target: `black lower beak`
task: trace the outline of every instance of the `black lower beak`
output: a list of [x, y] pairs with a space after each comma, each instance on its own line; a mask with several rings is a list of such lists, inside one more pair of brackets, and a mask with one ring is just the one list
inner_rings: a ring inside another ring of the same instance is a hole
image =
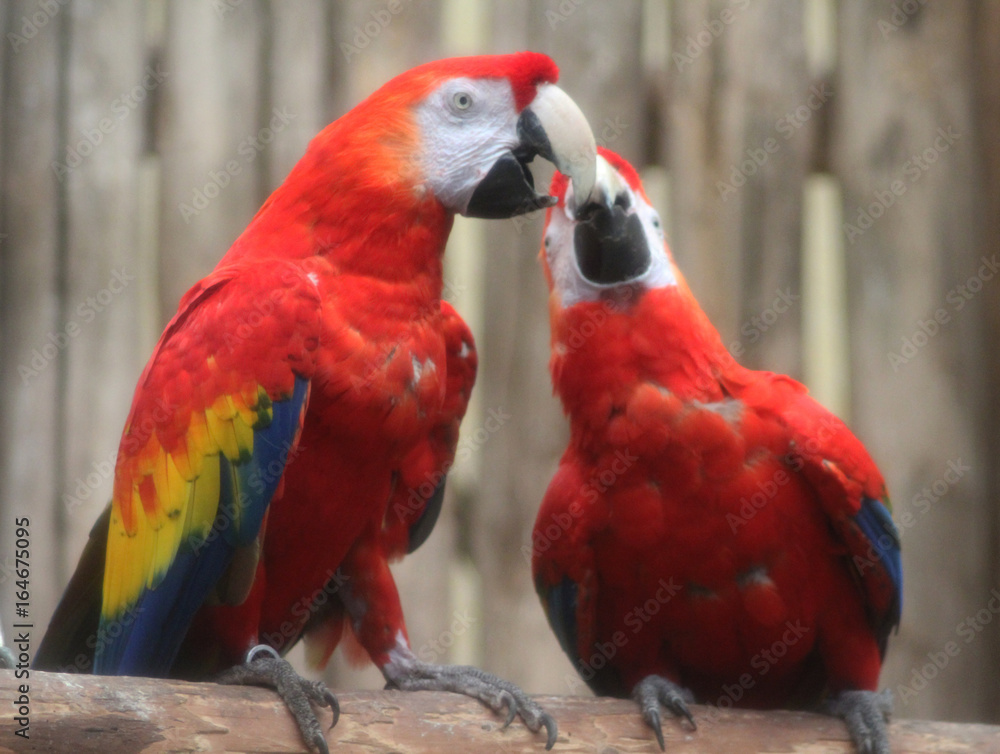
[[629, 214], [617, 204], [609, 208], [590, 203], [581, 213], [587, 217], [578, 222], [574, 234], [574, 248], [580, 273], [590, 282], [599, 285], [612, 285], [633, 280], [647, 271], [651, 263], [651, 253], [641, 221], [635, 213]]
[[519, 155], [509, 152], [497, 160], [487, 174], [475, 189], [464, 213], [467, 217], [490, 219], [504, 219], [531, 212], [554, 205], [558, 201], [553, 197], [539, 194], [535, 191], [533, 177], [527, 165], [535, 155]]
[[555, 161], [551, 146], [539, 119], [531, 110], [524, 110], [518, 120], [517, 132], [520, 143], [516, 149], [501, 156], [475, 189], [464, 214], [469, 217], [489, 219], [502, 219], [524, 214], [555, 205], [558, 201], [555, 197], [539, 194], [535, 191], [533, 177], [528, 166], [537, 154], [550, 161]]

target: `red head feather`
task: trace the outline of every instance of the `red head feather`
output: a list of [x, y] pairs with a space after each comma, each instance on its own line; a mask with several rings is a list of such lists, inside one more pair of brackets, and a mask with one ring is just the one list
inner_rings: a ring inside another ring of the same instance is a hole
[[510, 81], [515, 98], [516, 107], [519, 112], [535, 98], [537, 86], [543, 83], [556, 83], [559, 73], [558, 68], [552, 59], [541, 53], [526, 51], [503, 55], [488, 55], [450, 58], [431, 62], [418, 66], [391, 80], [373, 95], [381, 97], [393, 90], [404, 91], [414, 101], [418, 100], [443, 80], [461, 76], [473, 78], [504, 78]]

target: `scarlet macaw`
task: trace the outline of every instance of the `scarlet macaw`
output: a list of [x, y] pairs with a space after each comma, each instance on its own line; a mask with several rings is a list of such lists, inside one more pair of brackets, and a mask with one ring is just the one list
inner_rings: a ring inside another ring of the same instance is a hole
[[899, 623], [901, 604], [900, 540], [890, 517], [884, 479], [858, 439], [790, 377], [742, 368], [729, 354], [671, 258], [659, 220], [633, 168], [616, 154], [599, 148], [596, 186], [591, 196], [580, 201], [565, 177], [556, 175], [551, 190], [560, 203], [548, 210], [542, 255], [550, 289], [552, 380], [571, 423], [571, 439], [540, 508], [533, 535], [533, 575], [548, 618], [566, 653], [597, 694], [634, 697], [663, 749], [659, 704], [694, 723], [687, 704], [695, 699], [724, 706], [811, 707], [823, 703], [828, 712], [844, 717], [860, 751], [888, 753], [887, 721], [892, 697], [875, 693], [889, 632]]
[[442, 256], [455, 214], [500, 219], [550, 205], [556, 200], [536, 193], [527, 164], [538, 154], [571, 173], [584, 194], [593, 185], [594, 139], [578, 106], [554, 84], [559, 70], [547, 56], [529, 52], [443, 60], [419, 66], [393, 79], [318, 135], [282, 185], [271, 195], [213, 272], [184, 295], [140, 379], [119, 449], [111, 504], [97, 523], [36, 658], [36, 668], [90, 670], [99, 673], [207, 679], [223, 671], [222, 681], [277, 686], [311, 747], [328, 749], [309, 702], [337, 706], [326, 687], [301, 680], [280, 656], [304, 636], [313, 660], [324, 665], [348, 625], [392, 687], [464, 692], [548, 735], [550, 748], [557, 732], [553, 720], [515, 685], [473, 668], [432, 665], [418, 660], [409, 646], [400, 601], [387, 563], [421, 544], [434, 524], [476, 371], [472, 334], [452, 308], [442, 301]]

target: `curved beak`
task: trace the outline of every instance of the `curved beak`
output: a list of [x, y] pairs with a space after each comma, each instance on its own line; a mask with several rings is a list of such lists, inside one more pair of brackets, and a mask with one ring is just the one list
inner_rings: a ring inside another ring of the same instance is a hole
[[542, 156], [570, 178], [577, 196], [589, 197], [594, 189], [596, 177], [596, 143], [588, 122], [577, 104], [558, 87], [552, 84], [542, 84], [532, 103], [523, 110], [517, 121], [518, 145], [499, 158], [473, 192], [464, 215], [471, 217], [496, 219], [511, 217], [555, 205], [557, 198], [537, 193], [528, 166], [535, 156]]
[[615, 285], [635, 279], [647, 271], [652, 263], [652, 254], [641, 220], [632, 207], [627, 185], [618, 173], [603, 157], [598, 156], [595, 183], [588, 199], [577, 201], [575, 195], [569, 203], [576, 220], [573, 244], [579, 273], [588, 281], [597, 285]]

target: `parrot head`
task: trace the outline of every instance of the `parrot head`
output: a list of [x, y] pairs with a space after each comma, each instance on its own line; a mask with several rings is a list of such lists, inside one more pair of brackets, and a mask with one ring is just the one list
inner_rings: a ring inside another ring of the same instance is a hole
[[564, 174], [556, 173], [550, 189], [558, 203], [548, 210], [544, 234], [542, 256], [551, 290], [563, 307], [613, 296], [625, 289], [645, 290], [678, 284], [681, 278], [667, 246], [659, 215], [651, 205], [634, 168], [617, 154], [599, 147], [596, 160], [595, 181], [590, 193], [581, 200], [575, 186]]
[[559, 72], [554, 62], [542, 53], [524, 52], [510, 54], [444, 59], [418, 66], [392, 79], [320, 134], [312, 148], [326, 174], [344, 175], [349, 165], [351, 175], [366, 175], [366, 186], [349, 185], [350, 191], [377, 186], [407, 189], [418, 201], [433, 197], [449, 212], [477, 218], [506, 218], [554, 205], [557, 199], [537, 192], [528, 165], [537, 155], [551, 162], [571, 180], [578, 195], [589, 196], [594, 180], [596, 149], [593, 134], [579, 107], [555, 83]]

